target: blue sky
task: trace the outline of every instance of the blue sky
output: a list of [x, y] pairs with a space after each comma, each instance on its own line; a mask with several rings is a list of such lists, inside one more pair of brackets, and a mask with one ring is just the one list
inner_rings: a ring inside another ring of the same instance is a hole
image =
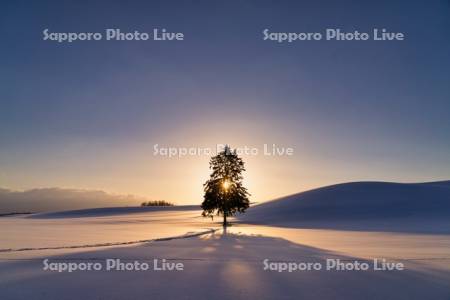
[[[186, 203], [196, 202], [201, 195], [201, 184], [208, 172], [208, 158], [187, 158], [174, 161], [151, 156], [154, 143], [184, 146], [210, 145], [229, 142], [232, 146], [273, 143], [296, 148], [292, 158], [248, 158], [248, 170], [254, 197], [259, 201], [329, 183], [357, 180], [427, 181], [450, 178], [450, 3], [446, 1], [426, 1], [357, 3], [351, 1], [181, 1], [89, 2], [85, 1], [1, 2], [0, 29], [2, 40], [0, 48], [0, 186], [15, 189], [54, 186], [101, 189], [116, 193], [131, 193]], [[46, 27], [55, 32], [103, 32], [105, 28], [119, 28], [123, 31], [150, 31], [159, 28], [185, 33], [185, 40], [181, 42], [131, 41], [122, 42], [106, 41], [59, 43], [42, 40], [42, 32]], [[313, 41], [280, 44], [262, 40], [264, 28], [279, 32], [322, 32], [327, 28], [366, 31], [382, 28], [406, 34], [406, 41]]]

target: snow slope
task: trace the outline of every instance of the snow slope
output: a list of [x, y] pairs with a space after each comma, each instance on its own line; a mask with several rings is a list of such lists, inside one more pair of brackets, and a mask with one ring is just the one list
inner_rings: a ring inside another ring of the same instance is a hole
[[0, 218], [0, 253], [2, 249], [43, 248], [72, 248], [82, 246], [90, 246], [110, 244], [124, 244], [144, 240], [150, 240], [183, 235], [189, 232], [200, 232], [211, 227], [212, 223], [201, 217], [201, 211], [190, 206], [181, 206], [179, 207], [132, 207], [91, 209], [40, 214], [33, 216], [12, 216]]
[[[356, 182], [340, 184], [324, 187], [300, 193], [281, 198], [252, 207], [245, 214], [238, 217], [241, 222], [261, 224], [272, 224], [282, 226], [299, 226], [326, 227], [344, 224], [348, 222], [361, 224], [366, 223], [371, 226], [380, 227], [384, 224], [389, 226], [391, 221], [403, 223], [403, 227], [413, 227], [417, 225], [427, 225], [439, 226], [438, 221], [444, 221], [450, 219], [450, 181], [425, 183], [409, 184], [382, 182]], [[432, 228], [423, 228], [427, 230]]]
[[200, 210], [200, 206], [194, 205], [184, 206], [155, 206], [141, 207], [143, 206], [135, 207], [113, 207], [95, 208], [75, 210], [62, 211], [42, 213], [33, 214], [28, 216], [28, 218], [39, 219], [66, 218], [96, 217], [103, 216], [109, 216], [125, 214], [164, 211], [170, 212], [177, 211], [189, 211]]

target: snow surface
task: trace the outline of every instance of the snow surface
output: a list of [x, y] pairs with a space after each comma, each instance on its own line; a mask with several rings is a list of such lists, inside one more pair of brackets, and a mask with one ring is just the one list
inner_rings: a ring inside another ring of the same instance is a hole
[[334, 185], [308, 191], [273, 200], [253, 207], [245, 214], [238, 217], [241, 222], [259, 224], [270, 224], [275, 226], [311, 228], [322, 228], [371, 231], [393, 231], [443, 233], [450, 233], [450, 181], [410, 184], [379, 182], [357, 182]]
[[[142, 210], [127, 208], [84, 210], [28, 216], [0, 217], [0, 299], [446, 299], [450, 299], [450, 235], [448, 231], [448, 182], [409, 185], [385, 183], [353, 183], [328, 187], [295, 195], [253, 207], [223, 233], [219, 221], [200, 217], [200, 211], [192, 207]], [[45, 258], [60, 262], [91, 261], [98, 262], [110, 258], [119, 258], [125, 261], [151, 261], [155, 258], [184, 263], [184, 271], [173, 272], [149, 271], [126, 271], [122, 272], [100, 271], [64, 273], [44, 271], [42, 267]], [[330, 258], [338, 258], [345, 261], [385, 258], [391, 261], [404, 263], [406, 271], [334, 271], [272, 272], [263, 270], [263, 260], [290, 262], [323, 262]], [[364, 204], [372, 207], [370, 211], [363, 210]]]
[[73, 210], [50, 212], [32, 214], [27, 218], [41, 219], [64, 218], [92, 217], [106, 216], [127, 214], [149, 212], [166, 211], [170, 212], [175, 211], [183, 211], [198, 210], [201, 208], [197, 205], [191, 205], [189, 206], [149, 206], [141, 207], [143, 206], [135, 207], [113, 207], [97, 208], [87, 209]]

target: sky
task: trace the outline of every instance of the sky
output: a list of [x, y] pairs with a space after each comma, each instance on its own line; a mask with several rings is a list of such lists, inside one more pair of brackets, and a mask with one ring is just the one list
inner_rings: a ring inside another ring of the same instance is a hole
[[[0, 9], [0, 187], [15, 190], [50, 187], [102, 190], [114, 194], [131, 194], [183, 204], [200, 203], [202, 199], [202, 186], [209, 174], [207, 155], [170, 158], [154, 154], [154, 144], [164, 147], [213, 147], [226, 143], [234, 147], [256, 147], [260, 155], [243, 155], [246, 165], [245, 182], [255, 203], [325, 185], [343, 182], [369, 180], [412, 182], [450, 179], [450, 1], [363, 1], [310, 1], [1, 1]], [[370, 32], [377, 27], [405, 34], [405, 41], [300, 41], [293, 43], [264, 42], [262, 31], [267, 28], [274, 32], [323, 32], [326, 28]], [[90, 41], [63, 43], [43, 40], [43, 31], [46, 27], [51, 32], [103, 32], [107, 28], [118, 28], [124, 31], [151, 32], [155, 28], [184, 33], [184, 41]], [[267, 156], [262, 154], [264, 144], [294, 148], [293, 156]]]

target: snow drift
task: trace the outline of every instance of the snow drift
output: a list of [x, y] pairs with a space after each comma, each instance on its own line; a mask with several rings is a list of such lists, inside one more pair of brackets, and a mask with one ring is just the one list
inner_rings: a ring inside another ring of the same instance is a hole
[[312, 190], [273, 200], [250, 208], [246, 214], [239, 216], [240, 221], [254, 223], [293, 225], [304, 223], [343, 221], [391, 219], [420, 219], [424, 220], [449, 219], [450, 213], [450, 181], [410, 184], [381, 182], [356, 182], [333, 185]]

